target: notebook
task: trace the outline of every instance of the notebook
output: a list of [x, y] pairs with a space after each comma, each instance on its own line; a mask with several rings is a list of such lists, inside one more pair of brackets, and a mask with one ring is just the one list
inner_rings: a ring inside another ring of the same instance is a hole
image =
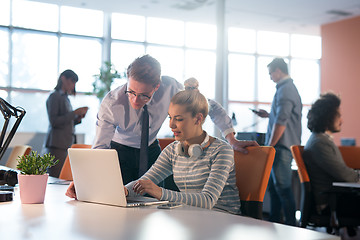
[[89, 149], [69, 148], [68, 152], [73, 178], [77, 196], [77, 199], [81, 201], [125, 207], [129, 207], [144, 206], [167, 203], [169, 201], [160, 201], [154, 198], [144, 197], [140, 197], [132, 198], [131, 200], [126, 198], [122, 178], [117, 152], [113, 149]]

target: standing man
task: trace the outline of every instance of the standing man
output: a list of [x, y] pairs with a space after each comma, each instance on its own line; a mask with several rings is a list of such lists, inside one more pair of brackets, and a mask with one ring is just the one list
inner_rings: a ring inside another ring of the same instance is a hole
[[291, 186], [291, 182], [292, 172], [291, 168], [292, 156], [290, 149], [290, 145], [300, 145], [301, 139], [301, 122], [302, 102], [296, 87], [288, 74], [288, 66], [282, 58], [276, 58], [267, 66], [270, 77], [276, 84], [276, 92], [272, 103], [270, 115], [267, 111], [260, 109], [257, 115], [261, 117], [269, 117], [268, 129], [266, 135], [266, 145], [275, 147], [276, 152], [272, 170], [270, 176], [268, 188], [270, 193], [271, 203], [270, 215], [269, 220], [273, 222], [282, 222], [281, 208], [283, 211], [285, 219], [285, 224], [292, 225], [296, 225], [295, 216], [295, 202]]
[[[134, 60], [129, 66], [127, 70], [128, 82], [112, 91], [106, 95], [101, 104], [97, 117], [95, 142], [92, 148], [111, 148], [117, 150], [124, 184], [126, 184], [141, 177], [151, 165], [155, 162], [161, 151], [157, 138], [157, 134], [164, 121], [168, 115], [168, 110], [171, 98], [178, 92], [183, 89], [182, 85], [174, 79], [169, 77], [161, 76], [161, 70], [160, 63], [154, 58], [148, 55], [145, 55]], [[230, 117], [227, 115], [225, 110], [216, 102], [209, 100], [210, 110], [209, 114], [212, 120], [222, 132], [234, 149], [242, 151], [246, 153], [245, 147], [258, 144], [254, 141], [239, 141], [235, 139]], [[146, 146], [145, 155], [143, 151]], [[147, 128], [148, 132], [144, 132]]]

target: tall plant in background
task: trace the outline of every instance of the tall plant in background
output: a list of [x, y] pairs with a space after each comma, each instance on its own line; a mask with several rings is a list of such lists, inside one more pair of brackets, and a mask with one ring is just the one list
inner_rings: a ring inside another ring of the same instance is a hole
[[120, 73], [115, 69], [114, 65], [107, 61], [106, 60], [100, 69], [100, 73], [95, 75], [94, 74], [95, 80], [92, 85], [93, 85], [93, 94], [95, 94], [100, 101], [101, 101], [106, 94], [111, 90], [111, 86], [114, 81], [114, 79], [118, 79], [125, 78], [126, 76], [124, 72]]

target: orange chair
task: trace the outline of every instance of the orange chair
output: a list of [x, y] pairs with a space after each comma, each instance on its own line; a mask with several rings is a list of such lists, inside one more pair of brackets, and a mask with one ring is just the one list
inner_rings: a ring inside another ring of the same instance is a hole
[[298, 145], [294, 145], [290, 147], [294, 159], [297, 165], [298, 169], [298, 173], [301, 184], [301, 189], [300, 210], [301, 212], [300, 227], [306, 228], [307, 226], [320, 227], [327, 227], [329, 233], [331, 228], [330, 223], [330, 215], [328, 216], [318, 215], [316, 211], [311, 187], [310, 183], [310, 179], [303, 158], [304, 146]]
[[275, 150], [273, 147], [265, 146], [261, 146], [257, 147], [248, 147], [249, 154], [244, 154], [234, 150], [234, 155], [236, 174], [236, 182], [239, 192], [241, 203], [241, 210], [243, 215], [259, 219], [262, 219], [262, 212], [263, 202], [275, 155]]
[[168, 145], [174, 141], [175, 141], [175, 138], [160, 138], [158, 139], [161, 150], [162, 150]]
[[13, 169], [17, 169], [17, 160], [19, 156], [27, 155], [31, 153], [32, 147], [27, 145], [15, 145], [10, 154], [6, 163], [6, 167], [12, 168]]
[[[298, 172], [301, 184], [301, 196], [300, 209], [301, 213], [300, 226], [304, 228], [308, 226], [319, 227], [327, 227], [327, 232], [330, 233], [334, 227], [337, 228], [344, 226], [358, 226], [359, 222], [359, 219], [353, 219], [345, 217], [341, 217], [339, 218], [333, 215], [319, 215], [316, 210], [312, 191], [310, 183], [310, 179], [303, 158], [304, 146], [296, 145], [291, 146], [291, 150], [293, 157], [297, 164], [298, 168]], [[346, 155], [347, 153], [345, 149]]]
[[[69, 160], [69, 156], [67, 156], [61, 171], [59, 177], [60, 179], [72, 181], [73, 180], [71, 168]], [[83, 144], [74, 144], [70, 147], [73, 148], [91, 148], [92, 146], [93, 145]]]
[[342, 155], [343, 159], [347, 166], [354, 169], [360, 169], [360, 147], [352, 146], [339, 146], [339, 149]]

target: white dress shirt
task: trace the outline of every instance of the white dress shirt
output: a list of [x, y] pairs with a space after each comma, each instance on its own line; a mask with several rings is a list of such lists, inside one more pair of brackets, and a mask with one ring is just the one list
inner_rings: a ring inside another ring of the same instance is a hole
[[[125, 93], [127, 89], [127, 83], [109, 92], [102, 101], [97, 117], [96, 130], [96, 135], [93, 148], [110, 148], [110, 142], [114, 141], [120, 144], [136, 148], [140, 148], [141, 134], [141, 117], [143, 108], [137, 110], [131, 107], [128, 97]], [[168, 110], [172, 96], [183, 89], [183, 85], [173, 78], [163, 75], [159, 89], [153, 95], [149, 102], [147, 103], [149, 115], [149, 145], [155, 141], [158, 133], [164, 121], [168, 115]], [[234, 132], [230, 118], [220, 104], [212, 100], [209, 100], [209, 115], [212, 120], [225, 136], [229, 133]]]

